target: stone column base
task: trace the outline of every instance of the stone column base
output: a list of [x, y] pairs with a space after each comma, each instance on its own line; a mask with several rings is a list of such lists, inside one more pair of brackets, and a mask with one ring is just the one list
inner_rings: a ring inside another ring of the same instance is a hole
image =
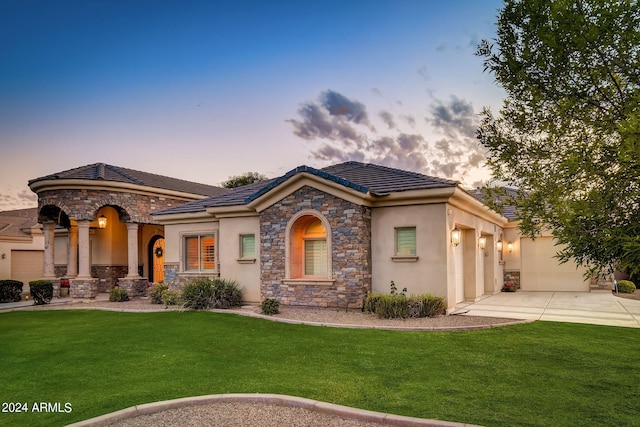
[[118, 286], [121, 288], [126, 289], [129, 297], [142, 296], [146, 294], [146, 290], [148, 286], [148, 279], [143, 277], [141, 278], [128, 278], [118, 278]]
[[70, 283], [70, 296], [73, 298], [95, 298], [98, 294], [98, 288], [99, 278], [88, 278], [84, 279], [78, 278], [68, 280]]

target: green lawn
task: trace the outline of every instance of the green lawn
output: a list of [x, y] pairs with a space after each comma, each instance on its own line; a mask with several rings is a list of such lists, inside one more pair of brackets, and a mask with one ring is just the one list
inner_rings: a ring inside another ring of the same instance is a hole
[[[280, 393], [395, 414], [495, 426], [638, 426], [640, 415], [637, 402], [640, 391], [639, 329], [542, 322], [478, 331], [456, 332], [408, 332], [344, 329], [285, 324], [227, 314], [197, 312], [127, 313], [71, 310], [65, 311], [12, 312], [0, 315], [0, 386], [1, 402], [26, 402], [30, 412], [17, 414], [0, 413], [0, 425], [50, 426], [63, 425], [142, 403], [198, 395], [225, 393]], [[71, 413], [35, 413], [30, 411], [36, 402], [71, 403]]]

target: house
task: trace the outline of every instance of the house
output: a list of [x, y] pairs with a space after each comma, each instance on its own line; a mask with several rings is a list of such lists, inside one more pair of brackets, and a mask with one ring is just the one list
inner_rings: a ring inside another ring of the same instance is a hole
[[0, 280], [9, 279], [17, 280], [24, 283], [23, 291], [28, 291], [27, 285], [29, 281], [36, 280], [42, 277], [43, 273], [44, 247], [44, 239], [41, 226], [38, 222], [38, 208], [24, 209], [0, 212]]
[[32, 180], [29, 185], [39, 198], [39, 221], [44, 224], [44, 277], [70, 277], [73, 297], [92, 297], [117, 283], [134, 294], [141, 292], [147, 281], [163, 281], [176, 289], [195, 277], [217, 277], [235, 280], [245, 289], [245, 300], [255, 303], [267, 297], [278, 298], [283, 304], [358, 308], [370, 291], [388, 292], [391, 280], [412, 294], [427, 293], [445, 297], [449, 310], [461, 301], [473, 301], [501, 290], [504, 280], [516, 281], [525, 291], [556, 286], [564, 290], [589, 290], [576, 266], [561, 266], [553, 259], [553, 239], [526, 240], [518, 235], [517, 223], [485, 206], [475, 195], [463, 189], [458, 182], [373, 164], [347, 162], [319, 169], [302, 165], [277, 178], [228, 190], [102, 164], [90, 165]]

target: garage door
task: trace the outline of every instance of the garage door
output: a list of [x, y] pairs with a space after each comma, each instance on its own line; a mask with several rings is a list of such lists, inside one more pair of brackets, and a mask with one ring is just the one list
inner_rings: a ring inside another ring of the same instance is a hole
[[11, 279], [23, 282], [23, 292], [28, 291], [28, 283], [31, 281], [41, 279], [44, 274], [44, 252], [35, 250], [11, 250]]
[[562, 265], [554, 256], [560, 248], [554, 245], [553, 237], [541, 236], [533, 240], [523, 237], [520, 242], [522, 259], [521, 278], [521, 289], [528, 291], [589, 291], [589, 281], [582, 278], [585, 270], [581, 268], [576, 269], [576, 263], [568, 262]]

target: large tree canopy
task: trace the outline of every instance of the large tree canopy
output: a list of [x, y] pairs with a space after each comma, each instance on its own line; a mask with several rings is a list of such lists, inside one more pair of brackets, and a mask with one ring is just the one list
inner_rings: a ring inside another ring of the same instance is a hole
[[505, 89], [507, 95], [498, 116], [485, 108], [477, 137], [488, 150], [488, 163], [495, 178], [519, 189], [516, 196], [499, 198], [503, 203], [515, 205], [523, 234], [534, 238], [547, 226], [560, 245], [559, 258], [564, 261], [574, 258], [595, 273], [616, 266], [640, 272], [640, 7], [637, 0], [505, 0], [504, 7], [499, 11], [496, 40], [481, 42], [477, 53], [484, 58], [485, 70], [493, 74], [497, 83]]

